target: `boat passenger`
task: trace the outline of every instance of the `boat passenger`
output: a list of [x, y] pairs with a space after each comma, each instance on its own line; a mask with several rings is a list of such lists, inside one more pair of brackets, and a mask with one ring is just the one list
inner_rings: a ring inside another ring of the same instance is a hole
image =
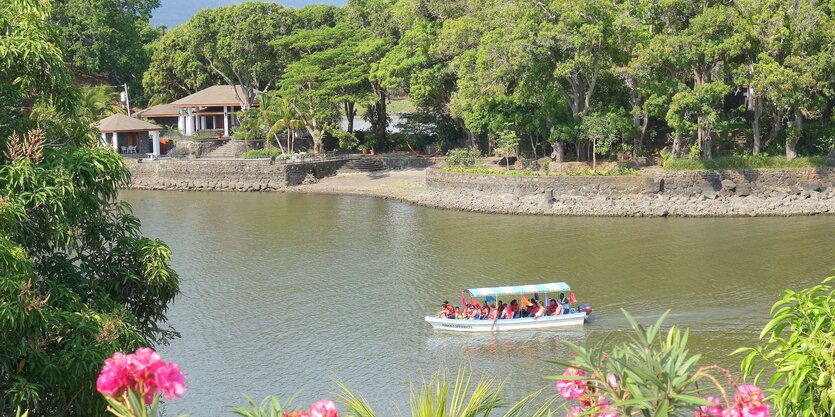
[[459, 307], [455, 307], [454, 312], [454, 317], [451, 318], [458, 319], [464, 319], [464, 317]]
[[564, 293], [560, 293], [559, 296], [559, 303], [562, 307], [564, 311], [569, 311], [570, 306], [570, 302], [568, 297]]
[[448, 308], [447, 308], [449, 304], [448, 301], [444, 301], [442, 305], [441, 306], [441, 310], [437, 313], [435, 315], [436, 318], [447, 318], [448, 316]]
[[558, 315], [557, 310], [558, 308], [562, 309], [561, 308], [557, 302], [552, 298], [551, 300], [550, 298], [549, 304], [546, 310], [546, 314], [549, 316], [553, 316]]
[[510, 304], [510, 308], [512, 312], [513, 316], [513, 318], [519, 318], [521, 317], [519, 304], [518, 303], [516, 299], [513, 299]]
[[495, 321], [498, 317], [498, 309], [494, 307], [495, 308], [491, 308], [488, 314], [487, 319], [491, 321]]
[[542, 317], [545, 313], [545, 308], [539, 305], [537, 301], [532, 302], [533, 306], [531, 308], [531, 317], [535, 319]]
[[501, 319], [513, 319], [514, 317], [514, 311], [512, 307], [510, 306], [505, 306], [504, 310], [503, 311], [500, 316]]
[[487, 319], [488, 314], [489, 316], [490, 308], [487, 302], [485, 301], [484, 305], [481, 308], [481, 319]]

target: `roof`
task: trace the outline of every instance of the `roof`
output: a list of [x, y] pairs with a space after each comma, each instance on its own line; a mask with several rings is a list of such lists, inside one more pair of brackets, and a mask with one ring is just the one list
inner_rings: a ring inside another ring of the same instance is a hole
[[243, 89], [239, 84], [234, 87], [227, 85], [212, 86], [193, 94], [170, 103], [171, 106], [178, 107], [198, 107], [203, 106], [207, 107], [218, 106], [241, 106], [235, 95], [235, 89], [237, 89], [239, 95], [243, 98]]
[[466, 290], [474, 297], [477, 297], [491, 295], [508, 295], [521, 294], [544, 293], [570, 291], [570, 287], [565, 282], [558, 282], [556, 283], [552, 283], [529, 285], [527, 285], [481, 288], [475, 288]]
[[180, 108], [176, 107], [171, 104], [160, 104], [139, 111], [134, 113], [134, 117], [146, 118], [165, 117], [178, 117], [180, 112]]
[[152, 124], [142, 120], [130, 117], [126, 115], [117, 113], [92, 124], [92, 126], [98, 129], [99, 131], [108, 133], [113, 132], [136, 132], [158, 130], [162, 130], [162, 127]]

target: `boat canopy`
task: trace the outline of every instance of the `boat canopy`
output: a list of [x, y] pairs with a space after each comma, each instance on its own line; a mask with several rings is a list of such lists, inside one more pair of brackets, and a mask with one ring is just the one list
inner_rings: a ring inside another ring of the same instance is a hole
[[493, 295], [508, 295], [523, 294], [542, 293], [563, 292], [570, 291], [570, 287], [565, 282], [559, 282], [553, 283], [527, 285], [480, 288], [474, 288], [466, 290], [474, 297], [479, 297]]

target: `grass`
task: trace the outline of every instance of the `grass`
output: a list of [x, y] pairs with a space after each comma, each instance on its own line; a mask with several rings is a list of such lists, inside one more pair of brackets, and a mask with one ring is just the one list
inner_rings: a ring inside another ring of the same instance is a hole
[[724, 157], [718, 157], [711, 160], [671, 159], [664, 162], [664, 169], [668, 171], [699, 170], [709, 170], [776, 169], [809, 168], [829, 167], [833, 164], [824, 156], [800, 157], [790, 161], [781, 156], [726, 156]]
[[486, 167], [475, 166], [477, 167], [452, 167], [440, 168], [439, 170], [443, 172], [506, 176], [624, 176], [622, 175], [634, 176], [639, 175], [639, 171], [635, 169], [625, 167], [616, 169], [600, 169], [595, 171], [587, 169], [547, 173], [543, 171], [536, 171], [528, 169], [524, 170], [497, 170]]
[[241, 155], [245, 159], [250, 159], [269, 158], [273, 156], [278, 156], [283, 154], [279, 149], [257, 149], [253, 150], [246, 151]]

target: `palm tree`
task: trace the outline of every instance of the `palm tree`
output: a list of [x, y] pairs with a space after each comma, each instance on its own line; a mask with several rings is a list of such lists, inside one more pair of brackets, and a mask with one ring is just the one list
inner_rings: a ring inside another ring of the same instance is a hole
[[93, 121], [96, 121], [116, 113], [126, 113], [120, 104], [118, 97], [118, 93], [111, 87], [104, 85], [99, 86], [82, 87], [79, 96], [79, 106], [78, 111], [80, 116], [88, 118]]
[[[293, 153], [294, 149], [295, 130], [302, 127], [303, 121], [296, 118], [296, 113], [289, 105], [287, 101], [276, 95], [269, 94], [265, 94], [260, 98], [261, 106], [260, 117], [263, 124], [268, 131], [267, 138], [274, 138], [283, 152]], [[287, 147], [282, 146], [279, 135], [282, 131], [286, 131], [286, 139]]]

